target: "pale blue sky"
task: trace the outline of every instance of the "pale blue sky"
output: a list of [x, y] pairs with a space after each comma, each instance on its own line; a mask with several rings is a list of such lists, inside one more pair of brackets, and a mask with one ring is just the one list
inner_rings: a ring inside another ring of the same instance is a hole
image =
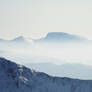
[[0, 0], [0, 37], [3, 38], [10, 39], [20, 35], [22, 35], [26, 37], [32, 37], [34, 38], [44, 36], [46, 33], [51, 32], [66, 32], [74, 34], [78, 34], [90, 38], [88, 39], [92, 39], [92, 0]]

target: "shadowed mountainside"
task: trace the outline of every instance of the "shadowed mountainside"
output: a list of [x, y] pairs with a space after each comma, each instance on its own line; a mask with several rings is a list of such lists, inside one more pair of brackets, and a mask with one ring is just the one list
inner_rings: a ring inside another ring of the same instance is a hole
[[90, 80], [82, 80], [74, 79], [63, 77], [59, 78], [61, 77], [53, 77], [46, 74], [42, 72], [37, 72], [33, 70], [27, 68], [27, 67], [20, 65], [17, 64], [3, 58], [0, 58], [0, 89], [2, 89], [2, 92], [92, 92], [92, 81]]

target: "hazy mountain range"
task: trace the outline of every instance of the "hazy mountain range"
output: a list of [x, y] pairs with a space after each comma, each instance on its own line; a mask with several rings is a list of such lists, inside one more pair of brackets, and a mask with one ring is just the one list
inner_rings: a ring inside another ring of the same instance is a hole
[[19, 36], [15, 38], [10, 40], [0, 39], [0, 49], [4, 49], [8, 48], [12, 49], [10, 48], [16, 48], [14, 49], [19, 48], [27, 48], [34, 47], [38, 47], [38, 45], [45, 46], [43, 45], [47, 46], [52, 47], [50, 48], [55, 47], [56, 49], [56, 46], [63, 46], [67, 45], [65, 46], [73, 45], [77, 46], [78, 45], [92, 45], [92, 41], [87, 39], [87, 38], [82, 37], [77, 35], [74, 35], [62, 32], [49, 32], [46, 36], [46, 37], [39, 39], [26, 38], [22, 36]]
[[82, 41], [80, 42], [88, 41], [87, 38], [82, 37], [77, 35], [73, 35], [68, 33], [62, 32], [52, 32], [48, 33], [46, 37], [40, 39], [34, 40], [37, 42], [79, 42]]
[[[39, 39], [36, 40], [32, 39], [26, 39], [25, 37], [21, 36], [18, 37], [11, 40], [8, 40], [0, 39], [0, 56], [8, 59], [13, 60], [24, 65], [26, 65], [29, 67], [31, 67], [39, 71], [45, 72], [51, 75], [62, 76], [64, 76], [74, 78], [88, 79], [92, 79], [91, 73], [92, 69], [92, 55], [92, 48], [91, 43], [92, 41], [87, 39], [83, 37], [78, 36], [66, 33], [60, 32], [49, 32], [46, 37]], [[45, 46], [44, 43], [46, 42], [48, 46]], [[57, 43], [62, 43], [61, 45]], [[72, 43], [70, 46], [69, 43]], [[79, 64], [74, 64], [74, 63], [78, 63]], [[55, 71], [51, 71], [54, 70], [55, 68]], [[90, 66], [87, 65], [90, 64]], [[79, 44], [81, 43], [82, 45]], [[65, 45], [62, 45], [63, 44]], [[86, 46], [87, 45], [89, 46]]]
[[74, 41], [78, 42], [82, 41], [83, 42], [87, 42], [88, 40], [88, 39], [77, 35], [73, 35], [68, 33], [60, 32], [49, 32], [46, 36], [46, 37], [39, 39], [29, 39], [30, 40], [28, 41], [28, 39], [27, 39], [26, 39], [22, 36], [17, 37], [11, 40], [8, 40], [0, 39], [0, 42], [16, 42], [23, 43], [27, 43], [27, 42], [31, 41], [30, 44], [33, 40], [33, 42], [69, 42], [67, 41], [76, 42]]

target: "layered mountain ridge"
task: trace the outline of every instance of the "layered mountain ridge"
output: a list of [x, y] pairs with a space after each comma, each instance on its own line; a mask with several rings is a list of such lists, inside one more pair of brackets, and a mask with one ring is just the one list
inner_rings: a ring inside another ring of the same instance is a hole
[[[31, 39], [31, 43], [32, 41], [37, 42], [48, 42], [46, 41], [50, 42], [48, 41], [52, 42], [50, 41], [55, 42], [59, 41], [57, 42], [62, 42], [66, 41], [64, 42], [71, 41], [84, 41], [82, 42], [87, 41], [88, 41], [88, 39], [80, 36], [78, 35], [73, 35], [68, 33], [62, 32], [49, 32], [46, 36], [46, 37], [39, 39]], [[0, 42], [21, 42], [19, 43], [23, 42], [27, 42], [26, 43], [28, 42], [26, 38], [22, 36], [19, 36], [11, 40], [8, 40], [0, 39]]]
[[54, 77], [50, 76], [47, 74], [41, 72], [37, 72], [31, 69], [29, 69], [26, 67], [15, 63], [10, 61], [3, 58], [0, 58], [0, 90], [2, 90], [2, 92], [92, 92], [92, 80], [84, 80], [74, 79], [63, 77]]

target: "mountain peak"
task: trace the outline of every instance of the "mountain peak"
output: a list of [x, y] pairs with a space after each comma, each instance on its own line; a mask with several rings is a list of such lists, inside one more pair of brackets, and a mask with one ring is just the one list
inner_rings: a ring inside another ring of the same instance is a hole
[[18, 41], [16, 40], [20, 41], [24, 41], [26, 39], [22, 36], [19, 36], [15, 38], [12, 40]]
[[58, 36], [69, 35], [68, 33], [62, 32], [50, 32], [47, 34], [47, 38], [49, 36]]
[[24, 43], [28, 44], [29, 42], [27, 39], [22, 36], [19, 36], [17, 37], [10, 41], [10, 42], [22, 44], [26, 44]]
[[25, 43], [32, 43], [32, 39], [31, 38], [27, 38], [22, 36], [19, 36], [14, 39], [10, 41], [14, 42]]
[[82, 40], [86, 38], [81, 37], [78, 35], [73, 35], [68, 33], [62, 32], [49, 32], [46, 37], [48, 39], [56, 39], [60, 40], [58, 39], [63, 40]]
[[42, 38], [36, 41], [45, 42], [45, 41], [48, 42], [50, 41], [51, 42], [61, 42], [74, 41], [74, 42], [79, 41], [86, 41], [87, 39], [78, 35], [73, 35], [68, 33], [62, 32], [49, 32], [45, 38]]

